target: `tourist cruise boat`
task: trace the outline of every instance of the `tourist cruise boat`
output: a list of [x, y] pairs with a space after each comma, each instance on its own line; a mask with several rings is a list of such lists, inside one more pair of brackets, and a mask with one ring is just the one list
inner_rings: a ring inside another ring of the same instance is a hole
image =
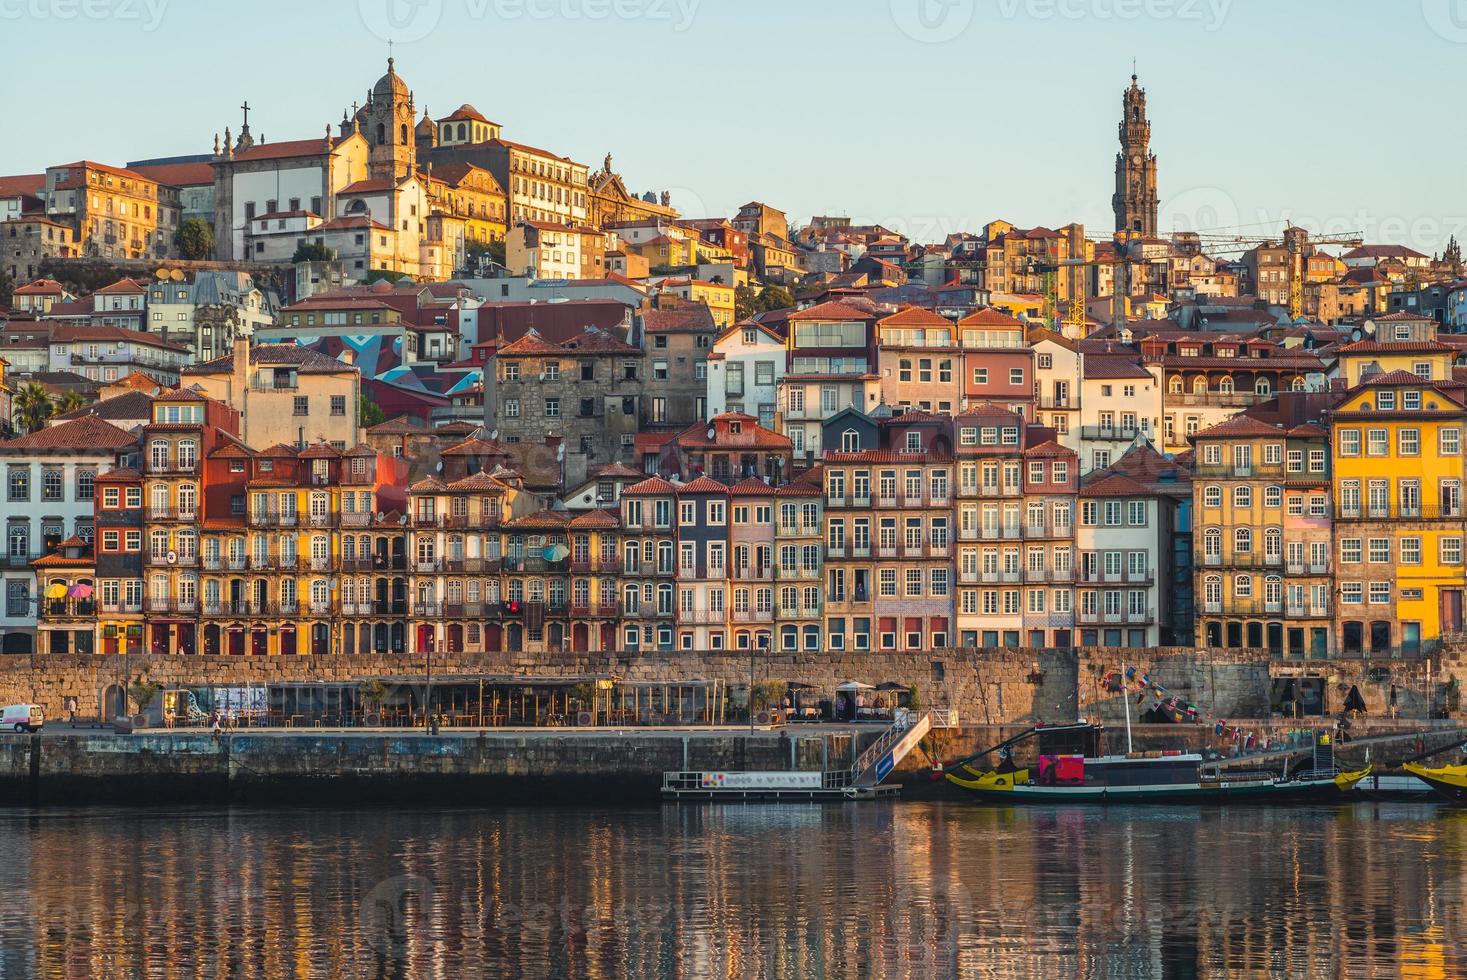
[[1435, 768], [1426, 767], [1414, 762], [1407, 762], [1402, 768], [1424, 782], [1439, 795], [1455, 802], [1467, 802], [1467, 765], [1448, 766]]

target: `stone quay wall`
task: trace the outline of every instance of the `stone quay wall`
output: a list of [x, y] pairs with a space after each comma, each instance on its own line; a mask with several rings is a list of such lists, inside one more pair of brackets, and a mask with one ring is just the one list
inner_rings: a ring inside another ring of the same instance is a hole
[[[775, 653], [754, 656], [755, 679], [809, 684], [817, 697], [828, 697], [842, 681], [891, 682], [918, 689], [926, 707], [952, 708], [967, 725], [1072, 721], [1081, 716], [1115, 724], [1125, 719], [1121, 695], [1104, 690], [1103, 677], [1125, 663], [1198, 707], [1210, 719], [1267, 718], [1270, 713], [1270, 691], [1282, 678], [1308, 676], [1325, 683], [1327, 712], [1338, 713], [1351, 686], [1359, 689], [1370, 715], [1386, 714], [1393, 694], [1400, 716], [1422, 718], [1445, 702], [1447, 682], [1467, 678], [1467, 662], [1453, 652], [1423, 660], [1282, 662], [1261, 651], [1222, 651], [1185, 648], [1129, 649], [1090, 648], [1065, 650], [949, 650], [926, 653]], [[75, 696], [80, 718], [100, 717], [105, 693], [141, 677], [165, 687], [240, 686], [311, 682], [354, 683], [378, 678], [420, 685], [429, 666], [435, 679], [456, 676], [535, 678], [608, 677], [631, 683], [720, 680], [735, 688], [749, 683], [749, 654], [722, 650], [708, 653], [600, 653], [433, 655], [430, 665], [421, 654], [357, 657], [98, 656], [84, 657], [0, 657], [0, 703], [39, 702], [52, 720], [62, 717], [65, 698]]]

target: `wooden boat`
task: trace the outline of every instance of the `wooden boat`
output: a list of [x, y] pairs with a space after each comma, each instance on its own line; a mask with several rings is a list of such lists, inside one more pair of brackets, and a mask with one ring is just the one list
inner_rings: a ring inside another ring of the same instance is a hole
[[[1099, 725], [1083, 724], [1037, 727], [953, 767], [946, 775], [948, 781], [978, 796], [1006, 802], [1064, 803], [1225, 802], [1241, 801], [1328, 800], [1350, 790], [1370, 773], [1370, 768], [1343, 773], [1334, 767], [1332, 744], [1327, 734], [1317, 738], [1309, 764], [1294, 773], [1228, 770], [1196, 753], [1173, 752], [1105, 754], [1103, 730]], [[1014, 747], [1030, 740], [1038, 741], [1037, 764], [1019, 768], [1011, 762]], [[1004, 755], [999, 767], [987, 770], [974, 766], [973, 761], [997, 751]]]
[[1402, 768], [1424, 782], [1439, 795], [1455, 802], [1467, 802], [1467, 765], [1448, 766], [1436, 768], [1431, 768], [1409, 761]]

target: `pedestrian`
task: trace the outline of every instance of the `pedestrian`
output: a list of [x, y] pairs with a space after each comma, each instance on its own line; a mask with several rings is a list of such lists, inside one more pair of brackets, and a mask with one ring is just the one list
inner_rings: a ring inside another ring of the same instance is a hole
[[221, 722], [219, 709], [216, 708], [211, 710], [211, 718], [212, 738], [217, 740], [221, 733]]
[[74, 728], [76, 719], [76, 713], [78, 705], [78, 699], [74, 696], [67, 696], [64, 701], [64, 705], [68, 715], [68, 724]]

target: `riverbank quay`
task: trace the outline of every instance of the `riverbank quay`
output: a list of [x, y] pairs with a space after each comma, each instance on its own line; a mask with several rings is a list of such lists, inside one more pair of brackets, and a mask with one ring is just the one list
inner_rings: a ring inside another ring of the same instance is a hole
[[167, 656], [135, 655], [0, 657], [0, 703], [39, 703], [50, 719], [63, 718], [68, 700], [75, 698], [77, 717], [106, 719], [134, 712], [125, 695], [139, 679], [164, 690], [260, 691], [272, 705], [288, 709], [310, 692], [359, 700], [363, 685], [380, 684], [386, 703], [412, 710], [426, 694], [439, 712], [478, 698], [484, 685], [590, 685], [615, 707], [646, 705], [655, 691], [660, 715], [677, 714], [685, 700], [669, 690], [710, 691], [733, 707], [743, 703], [750, 683], [800, 689], [812, 702], [830, 700], [845, 681], [918, 692], [923, 706], [955, 710], [965, 725], [1065, 722], [1084, 716], [1116, 726], [1124, 721], [1126, 697], [1106, 680], [1128, 667], [1216, 719], [1256, 719], [1296, 712], [1319, 719], [1330, 719], [1348, 706], [1362, 706], [1365, 717], [1423, 719], [1458, 713], [1467, 664], [1461, 649], [1446, 647], [1430, 657], [1405, 660], [1278, 660], [1265, 651], [1176, 648], [1138, 649], [948, 649], [916, 653], [835, 651], [801, 652], [484, 653], [386, 654], [361, 657], [311, 656]]
[[[886, 729], [879, 725], [821, 725], [772, 728], [445, 730], [436, 735], [408, 730], [283, 730], [213, 733], [205, 730], [146, 730], [122, 735], [99, 729], [52, 726], [35, 735], [0, 733], [0, 801], [7, 805], [97, 803], [139, 805], [215, 803], [329, 805], [514, 804], [655, 805], [665, 772], [826, 772], [849, 767]], [[947, 783], [934, 777], [933, 759], [959, 759], [1022, 732], [1022, 726], [977, 726], [937, 730], [899, 764], [885, 781], [901, 786], [904, 799], [957, 798]], [[1403, 759], [1416, 751], [1415, 737], [1428, 749], [1457, 745], [1463, 732], [1456, 725], [1386, 723], [1358, 724], [1355, 739], [1338, 747], [1341, 758], [1358, 762], [1373, 745], [1375, 762]], [[1220, 746], [1210, 727], [1198, 725], [1135, 725], [1131, 731], [1135, 752], [1216, 749]], [[1264, 721], [1255, 724], [1275, 747], [1308, 736], [1309, 728]], [[1121, 749], [1124, 732], [1109, 730], [1112, 748]], [[1384, 748], [1380, 739], [1405, 735]]]

